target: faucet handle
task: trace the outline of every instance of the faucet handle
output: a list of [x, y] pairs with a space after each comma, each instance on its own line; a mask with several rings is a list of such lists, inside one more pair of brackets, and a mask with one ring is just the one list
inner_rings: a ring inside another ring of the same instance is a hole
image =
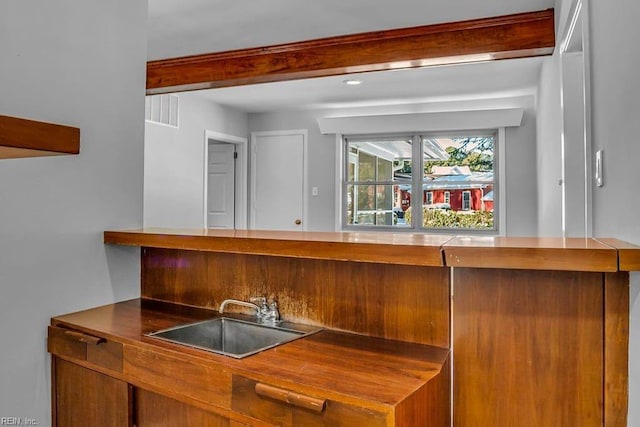
[[262, 296], [258, 296], [260, 297], [252, 297], [248, 300], [251, 302], [262, 308], [265, 307], [266, 307], [267, 303], [266, 297]]

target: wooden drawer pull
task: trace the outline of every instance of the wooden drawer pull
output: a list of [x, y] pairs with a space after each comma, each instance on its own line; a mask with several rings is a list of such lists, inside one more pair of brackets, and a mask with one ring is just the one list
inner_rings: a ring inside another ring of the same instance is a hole
[[106, 341], [105, 339], [86, 334], [79, 332], [69, 330], [64, 332], [65, 336], [67, 336], [77, 341], [84, 342], [89, 344], [96, 345]]
[[326, 406], [326, 401], [323, 399], [315, 398], [264, 384], [258, 382], [255, 386], [255, 391], [258, 395], [283, 402], [306, 409], [308, 409], [318, 413], [323, 412]]

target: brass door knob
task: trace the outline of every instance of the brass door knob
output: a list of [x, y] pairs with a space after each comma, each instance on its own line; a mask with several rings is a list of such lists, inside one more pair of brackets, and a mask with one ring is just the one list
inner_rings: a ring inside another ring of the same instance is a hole
[[296, 225], [299, 225], [303, 222], [299, 219], [296, 219], [295, 222]]

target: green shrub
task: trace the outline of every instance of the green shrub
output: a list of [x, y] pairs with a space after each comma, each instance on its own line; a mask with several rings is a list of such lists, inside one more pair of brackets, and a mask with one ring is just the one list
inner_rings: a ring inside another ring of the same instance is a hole
[[[481, 229], [493, 228], [494, 221], [493, 216], [493, 212], [483, 211], [456, 211], [436, 209], [431, 209], [423, 208], [423, 226], [426, 228], [458, 228]], [[408, 224], [411, 224], [411, 206], [405, 213], [405, 219]]]

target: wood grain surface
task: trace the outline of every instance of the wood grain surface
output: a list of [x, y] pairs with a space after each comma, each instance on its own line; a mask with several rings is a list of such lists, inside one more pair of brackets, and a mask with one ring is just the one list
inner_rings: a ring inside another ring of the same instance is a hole
[[629, 273], [625, 272], [609, 273], [605, 275], [604, 294], [605, 303], [604, 366], [604, 427], [627, 427], [628, 393], [629, 381], [628, 377], [629, 335]]
[[306, 323], [363, 334], [449, 348], [449, 274], [446, 268], [346, 262], [176, 250], [145, 248], [142, 254], [142, 297], [207, 308], [217, 309], [223, 300], [230, 298], [246, 301], [255, 296], [265, 296], [277, 299], [282, 318], [287, 321]]
[[616, 239], [570, 238], [557, 238], [431, 235], [420, 233], [363, 233], [341, 232], [291, 232], [244, 230], [171, 229], [150, 228], [137, 230], [104, 231], [104, 243], [134, 246], [214, 252], [238, 253], [300, 258], [427, 266], [469, 267], [608, 272], [640, 270], [640, 247]]
[[604, 420], [603, 401], [604, 355], [603, 278], [601, 273], [532, 271], [459, 268], [454, 270], [453, 331], [454, 367], [454, 426], [518, 426], [522, 427], [557, 426], [601, 426]]
[[179, 426], [198, 427], [230, 427], [230, 420], [213, 413], [209, 412], [143, 389], [136, 389], [135, 396], [136, 418], [136, 427], [175, 427]]
[[618, 251], [619, 265], [619, 271], [640, 271], [640, 246], [616, 239], [612, 238], [598, 238], [598, 240], [614, 248]]
[[14, 158], [68, 154], [78, 154], [80, 143], [80, 129], [74, 127], [0, 115], [0, 158]]
[[[325, 330], [243, 359], [236, 359], [146, 337], [146, 333], [217, 316], [216, 312], [147, 300], [133, 300], [57, 317], [52, 320], [53, 326], [64, 327], [122, 342], [125, 348], [124, 378], [136, 385], [202, 407], [203, 403], [226, 405], [231, 394], [230, 375], [235, 374], [313, 396], [320, 397], [382, 412], [389, 412], [424, 385], [439, 375], [448, 358], [449, 350], [435, 347]], [[228, 397], [217, 399], [224, 394], [223, 389], [229, 392]]]
[[151, 228], [142, 230], [104, 231], [104, 243], [161, 248], [183, 249], [213, 252], [238, 253], [302, 258], [401, 264], [406, 265], [443, 266], [443, 258], [440, 246], [451, 238], [451, 236], [402, 233], [352, 233], [322, 232], [295, 232], [250, 230], [176, 229], [158, 229]]
[[79, 366], [64, 360], [54, 358], [53, 368], [55, 401], [53, 425], [57, 427], [84, 427], [89, 424], [96, 427], [104, 427], [127, 426], [132, 425], [131, 421], [130, 405], [131, 391], [129, 385], [125, 382]]
[[360, 72], [407, 68], [511, 58], [518, 58], [553, 54], [555, 43], [554, 14], [553, 9], [505, 16], [349, 35], [277, 45], [153, 61], [147, 63], [147, 94], [268, 82]]
[[592, 238], [540, 238], [479, 236], [457, 236], [444, 244], [445, 261], [447, 266], [454, 267], [472, 267], [518, 269], [608, 272], [614, 272], [618, 270], [617, 250]]

